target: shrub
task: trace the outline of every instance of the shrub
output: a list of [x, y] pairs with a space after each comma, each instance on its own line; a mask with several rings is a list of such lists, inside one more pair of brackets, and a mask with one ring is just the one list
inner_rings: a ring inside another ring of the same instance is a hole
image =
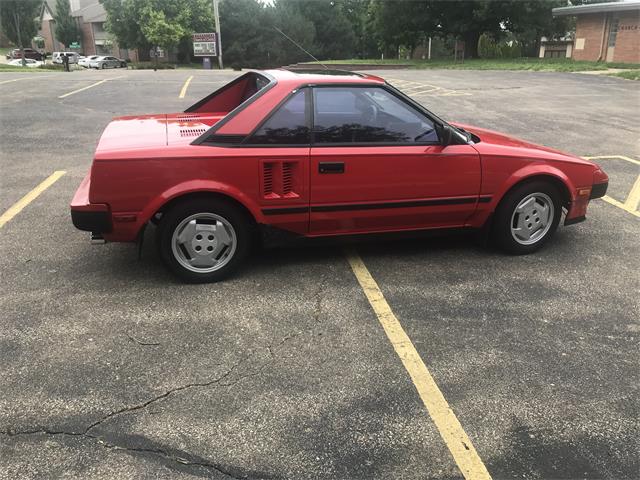
[[147, 62], [132, 62], [128, 63], [128, 67], [132, 69], [152, 69], [157, 68], [158, 70], [171, 69], [175, 69], [175, 65], [173, 64], [158, 62], [157, 67], [154, 61], [149, 61]]

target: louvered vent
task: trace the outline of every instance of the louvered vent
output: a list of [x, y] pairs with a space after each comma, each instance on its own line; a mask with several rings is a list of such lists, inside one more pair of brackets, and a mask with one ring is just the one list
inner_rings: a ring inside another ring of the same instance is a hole
[[189, 115], [176, 115], [176, 119], [180, 122], [198, 122], [204, 120], [204, 118], [199, 115], [193, 114]]
[[263, 163], [263, 192], [264, 196], [273, 196], [273, 175], [274, 163]]
[[299, 162], [295, 161], [287, 161], [277, 160], [275, 161], [266, 161], [262, 163], [262, 193], [265, 199], [290, 199], [299, 198], [299, 187], [300, 179], [296, 177], [300, 176]]
[[202, 128], [191, 128], [189, 129], [180, 129], [180, 133], [182, 137], [194, 137], [199, 136], [206, 132], [206, 129]]
[[290, 194], [293, 190], [293, 164], [289, 162], [282, 162], [282, 194], [285, 195]]

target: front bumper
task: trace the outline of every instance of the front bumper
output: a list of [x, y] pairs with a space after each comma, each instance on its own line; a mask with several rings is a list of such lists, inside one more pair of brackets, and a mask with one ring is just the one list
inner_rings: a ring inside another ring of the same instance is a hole
[[608, 186], [608, 177], [602, 172], [604, 178], [598, 179], [602, 181], [592, 184], [591, 188], [587, 187], [578, 189], [576, 198], [572, 203], [565, 219], [564, 225], [566, 226], [575, 224], [586, 220], [586, 212], [590, 200], [603, 197], [606, 193]]
[[72, 222], [77, 229], [91, 232], [96, 234], [109, 233], [113, 229], [110, 209], [107, 204], [93, 204], [89, 202], [90, 176], [90, 172], [83, 180], [76, 192], [70, 204]]
[[606, 193], [608, 188], [608, 181], [602, 183], [594, 184], [592, 187], [590, 195], [590, 199], [595, 199], [603, 197]]

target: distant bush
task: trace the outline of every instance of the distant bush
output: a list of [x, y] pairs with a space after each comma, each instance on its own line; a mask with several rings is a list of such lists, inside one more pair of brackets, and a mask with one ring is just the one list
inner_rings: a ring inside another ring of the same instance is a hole
[[157, 66], [152, 60], [148, 62], [134, 62], [128, 63], [128, 67], [132, 69], [152, 69], [157, 68], [158, 70], [171, 69], [175, 69], [175, 65], [173, 64], [158, 62]]
[[489, 35], [485, 33], [480, 36], [478, 43], [478, 54], [480, 58], [498, 58], [498, 47], [494, 39]]
[[505, 58], [518, 58], [522, 57], [523, 50], [521, 44], [514, 40], [508, 41], [504, 41], [497, 43], [489, 34], [482, 34], [479, 39], [478, 46], [478, 54], [480, 58], [488, 59]]
[[[64, 71], [64, 67], [63, 64], [58, 64], [48, 63], [43, 65], [42, 65], [38, 68], [46, 70], [63, 71]], [[71, 68], [73, 68], [72, 65]]]

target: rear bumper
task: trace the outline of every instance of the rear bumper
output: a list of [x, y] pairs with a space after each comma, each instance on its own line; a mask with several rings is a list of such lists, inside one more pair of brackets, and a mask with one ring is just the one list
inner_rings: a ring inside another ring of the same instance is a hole
[[89, 202], [90, 174], [87, 174], [78, 188], [71, 202], [70, 206], [72, 222], [77, 229], [91, 232], [99, 234], [111, 232], [113, 227], [112, 224], [111, 213], [107, 204], [93, 204]]

